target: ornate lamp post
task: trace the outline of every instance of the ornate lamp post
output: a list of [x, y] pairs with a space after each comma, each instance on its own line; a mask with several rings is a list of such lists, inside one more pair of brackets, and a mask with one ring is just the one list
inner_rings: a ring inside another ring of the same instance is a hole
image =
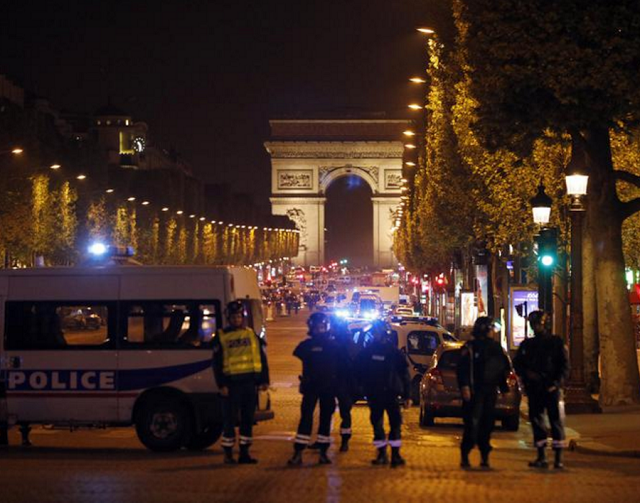
[[571, 239], [570, 318], [570, 350], [571, 372], [569, 382], [566, 390], [565, 405], [566, 412], [575, 414], [601, 412], [597, 403], [587, 391], [584, 376], [583, 308], [582, 295], [582, 221], [585, 210], [584, 199], [587, 193], [588, 176], [580, 173], [573, 167], [569, 167], [565, 178], [568, 194], [571, 198], [570, 210], [571, 218]]

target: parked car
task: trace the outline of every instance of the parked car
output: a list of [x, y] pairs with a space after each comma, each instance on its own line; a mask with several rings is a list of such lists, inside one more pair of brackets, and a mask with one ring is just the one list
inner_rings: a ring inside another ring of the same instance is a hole
[[[420, 383], [420, 425], [425, 426], [433, 426], [436, 417], [462, 417], [462, 397], [457, 383], [456, 370], [463, 344], [462, 342], [451, 343], [447, 342], [438, 347], [433, 356], [431, 364]], [[503, 428], [510, 431], [517, 431], [519, 427], [521, 392], [518, 381], [512, 368], [508, 378], [509, 391], [505, 393], [499, 393], [496, 404], [496, 419], [501, 420]]]
[[397, 334], [398, 348], [406, 355], [409, 365], [412, 382], [412, 390], [411, 397], [414, 405], [418, 405], [420, 401], [420, 384], [423, 375], [431, 364], [434, 353], [443, 343], [457, 341], [456, 337], [439, 325], [435, 319], [427, 318], [417, 318], [412, 321], [402, 320], [390, 324], [391, 329]]

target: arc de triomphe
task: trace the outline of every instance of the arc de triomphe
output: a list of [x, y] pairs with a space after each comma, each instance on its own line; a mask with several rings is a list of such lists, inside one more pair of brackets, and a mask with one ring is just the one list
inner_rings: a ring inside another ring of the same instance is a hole
[[395, 214], [401, 202], [402, 168], [404, 146], [401, 140], [403, 131], [411, 124], [406, 120], [390, 120], [360, 119], [334, 120], [271, 120], [271, 139], [264, 144], [271, 157], [272, 173], [272, 194], [271, 201], [273, 214], [287, 215], [295, 222], [300, 231], [300, 250], [293, 263], [305, 266], [323, 264], [325, 259], [325, 213], [326, 191], [333, 182], [342, 177], [352, 175], [358, 176], [367, 183], [372, 192], [373, 214], [373, 265], [378, 268], [394, 267], [397, 263], [392, 251], [392, 230]]

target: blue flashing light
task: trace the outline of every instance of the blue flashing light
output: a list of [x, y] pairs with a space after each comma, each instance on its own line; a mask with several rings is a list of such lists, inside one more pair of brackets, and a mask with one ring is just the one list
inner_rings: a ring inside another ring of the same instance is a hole
[[91, 244], [88, 249], [88, 252], [92, 255], [97, 256], [102, 256], [106, 254], [108, 250], [108, 248], [105, 244], [98, 242]]

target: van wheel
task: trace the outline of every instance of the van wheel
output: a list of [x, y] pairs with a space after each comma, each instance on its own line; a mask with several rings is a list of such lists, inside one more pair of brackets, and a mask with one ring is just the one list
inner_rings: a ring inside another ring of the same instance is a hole
[[204, 430], [197, 434], [192, 435], [188, 442], [185, 445], [186, 449], [195, 451], [206, 449], [215, 443], [221, 436], [223, 429], [222, 423], [214, 423], [205, 427]]
[[514, 415], [506, 417], [502, 419], [502, 429], [509, 431], [518, 431], [519, 427], [519, 421], [520, 419], [519, 414], [514, 414]]
[[429, 427], [434, 426], [435, 422], [435, 417], [432, 412], [427, 411], [424, 406], [423, 408], [421, 405], [420, 412], [420, 425], [424, 427]]
[[191, 418], [188, 409], [178, 400], [165, 397], [152, 398], [142, 405], [142, 409], [136, 422], [136, 431], [140, 440], [148, 449], [160, 452], [175, 451], [188, 443], [191, 436]]

